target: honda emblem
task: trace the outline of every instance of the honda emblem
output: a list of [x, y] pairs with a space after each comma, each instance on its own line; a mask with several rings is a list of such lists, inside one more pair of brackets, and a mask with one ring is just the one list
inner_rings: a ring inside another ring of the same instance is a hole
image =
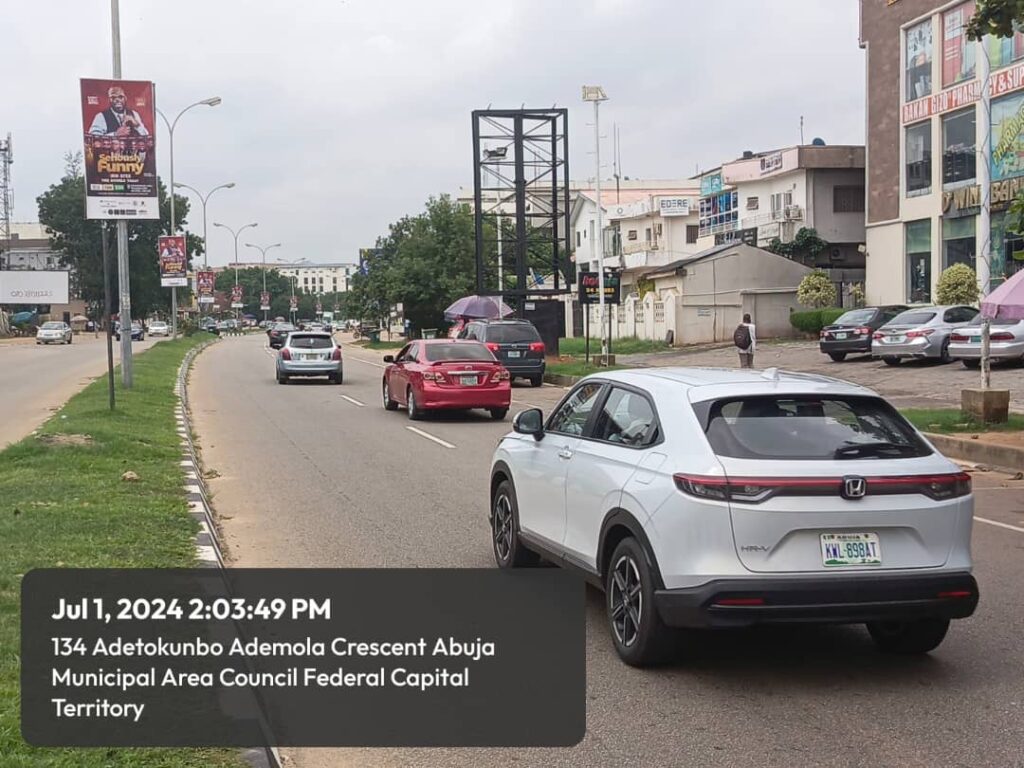
[[858, 499], [866, 496], [867, 486], [865, 478], [858, 476], [846, 476], [843, 478], [842, 491], [842, 496], [847, 499]]

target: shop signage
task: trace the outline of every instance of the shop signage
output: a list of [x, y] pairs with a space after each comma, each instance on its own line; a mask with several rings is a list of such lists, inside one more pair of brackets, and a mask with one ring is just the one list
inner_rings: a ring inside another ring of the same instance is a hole
[[758, 230], [756, 227], [715, 234], [715, 245], [739, 242], [756, 247], [757, 245], [757, 236]]
[[683, 197], [665, 197], [659, 199], [659, 208], [661, 217], [680, 216], [688, 216], [691, 212], [689, 198]]
[[779, 170], [783, 167], [783, 157], [782, 152], [777, 152], [760, 157], [760, 173], [763, 175]]
[[[981, 91], [981, 81], [976, 80], [960, 84], [936, 94], [904, 104], [902, 108], [902, 123], [913, 122], [973, 104], [979, 100]], [[990, 96], [994, 98], [1019, 89], [1024, 88], [1024, 61], [990, 75]]]
[[[600, 303], [599, 292], [600, 288], [598, 272], [581, 272], [579, 274], [579, 300], [582, 305], [596, 304]], [[620, 274], [606, 270], [604, 276], [604, 292], [606, 304], [620, 304]]]
[[[942, 197], [943, 215], [948, 218], [954, 218], [977, 214], [981, 204], [981, 192], [979, 184], [944, 192]], [[992, 210], [997, 211], [1006, 209], [1009, 204], [1024, 187], [1024, 176], [995, 182], [990, 185], [990, 205]]]
[[721, 171], [701, 177], [700, 188], [701, 196], [708, 196], [722, 191], [723, 187], [723, 181]]

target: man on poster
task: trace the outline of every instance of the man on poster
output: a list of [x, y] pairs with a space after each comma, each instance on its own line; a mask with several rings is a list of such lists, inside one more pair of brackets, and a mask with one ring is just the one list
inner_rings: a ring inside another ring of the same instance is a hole
[[112, 85], [107, 92], [109, 103], [108, 108], [96, 114], [88, 132], [93, 135], [112, 135], [123, 138], [134, 136], [150, 136], [149, 131], [138, 112], [127, 107], [127, 97], [123, 88], [119, 85]]
[[187, 287], [187, 260], [185, 252], [185, 236], [177, 236], [159, 236], [158, 241], [159, 261], [162, 287]]

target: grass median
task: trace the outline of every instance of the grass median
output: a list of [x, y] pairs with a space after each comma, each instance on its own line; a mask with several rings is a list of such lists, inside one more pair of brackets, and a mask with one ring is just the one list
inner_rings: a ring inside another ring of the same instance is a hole
[[[28, 746], [21, 738], [19, 721], [20, 595], [21, 577], [36, 567], [187, 567], [195, 564], [194, 523], [189, 516], [182, 483], [181, 450], [175, 426], [173, 389], [177, 371], [186, 352], [209, 338], [203, 334], [191, 338], [162, 342], [134, 358], [134, 386], [130, 391], [118, 387], [116, 412], [109, 412], [106, 377], [99, 378], [74, 397], [34, 434], [0, 452], [0, 701], [0, 762], [5, 768], [22, 766], [95, 768], [174, 768], [242, 766], [237, 750], [183, 749], [45, 749]], [[136, 473], [138, 480], [121, 480], [127, 470]]]
[[1010, 413], [1007, 423], [986, 423], [976, 421], [965, 415], [958, 409], [910, 409], [902, 409], [901, 413], [916, 427], [922, 431], [945, 434], [1022, 431], [1024, 427], [1024, 415]]

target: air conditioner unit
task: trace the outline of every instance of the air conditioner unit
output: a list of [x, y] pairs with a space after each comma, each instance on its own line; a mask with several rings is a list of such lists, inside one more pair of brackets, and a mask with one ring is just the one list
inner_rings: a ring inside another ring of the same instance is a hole
[[802, 218], [802, 208], [798, 205], [787, 205], [785, 208], [785, 218], [789, 220], [794, 220]]

